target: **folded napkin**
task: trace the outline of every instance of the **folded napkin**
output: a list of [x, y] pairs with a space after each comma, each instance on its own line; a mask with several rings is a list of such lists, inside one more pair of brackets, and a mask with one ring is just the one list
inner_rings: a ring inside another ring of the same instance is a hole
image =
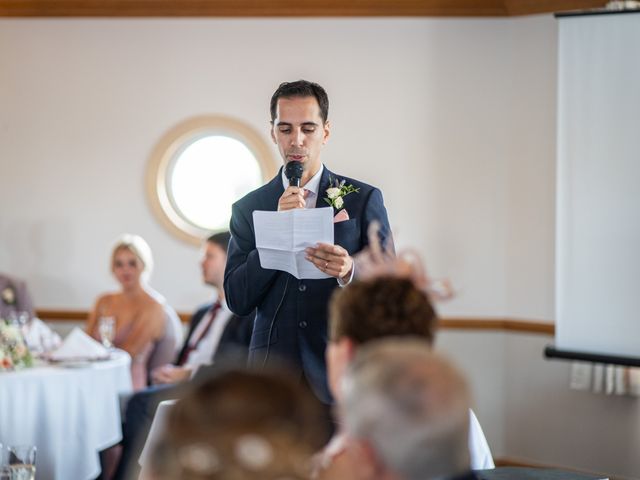
[[55, 361], [74, 360], [92, 360], [108, 358], [109, 354], [108, 350], [98, 342], [92, 338], [79, 328], [75, 327], [69, 335], [64, 340], [61, 346], [49, 354], [50, 359]]
[[61, 345], [61, 337], [55, 332], [44, 322], [37, 318], [33, 318], [23, 329], [24, 338], [30, 351], [33, 353], [45, 352], [53, 350]]

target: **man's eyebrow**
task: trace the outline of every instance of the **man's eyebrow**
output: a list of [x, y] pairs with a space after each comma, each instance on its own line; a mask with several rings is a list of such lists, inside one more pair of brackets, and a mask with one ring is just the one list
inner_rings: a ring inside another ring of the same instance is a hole
[[[301, 126], [312, 126], [317, 127], [320, 125], [315, 122], [312, 121], [302, 122]], [[293, 124], [289, 122], [279, 121], [276, 124], [276, 126], [292, 126]]]

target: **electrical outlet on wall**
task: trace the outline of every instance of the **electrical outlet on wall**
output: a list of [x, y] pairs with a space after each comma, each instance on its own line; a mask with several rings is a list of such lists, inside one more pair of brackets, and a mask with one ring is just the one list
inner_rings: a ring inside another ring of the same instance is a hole
[[576, 390], [589, 390], [591, 386], [592, 370], [593, 367], [591, 363], [583, 362], [573, 362], [571, 366], [570, 381], [570, 388]]

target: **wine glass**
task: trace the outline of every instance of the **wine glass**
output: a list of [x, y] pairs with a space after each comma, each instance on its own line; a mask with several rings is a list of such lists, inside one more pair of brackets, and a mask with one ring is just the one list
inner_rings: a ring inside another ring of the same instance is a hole
[[21, 332], [23, 337], [26, 341], [28, 336], [29, 330], [31, 327], [32, 322], [32, 318], [30, 313], [26, 311], [17, 311], [17, 324]]
[[11, 480], [11, 471], [8, 465], [5, 460], [4, 449], [3, 445], [4, 444], [0, 443], [0, 480]]
[[36, 466], [36, 447], [32, 445], [21, 445], [17, 446], [8, 446], [9, 458], [9, 466], [11, 473], [11, 478], [17, 480], [35, 480]]
[[115, 338], [115, 317], [111, 316], [101, 316], [98, 320], [98, 332], [102, 343], [105, 348], [110, 349], [113, 347], [113, 343]]

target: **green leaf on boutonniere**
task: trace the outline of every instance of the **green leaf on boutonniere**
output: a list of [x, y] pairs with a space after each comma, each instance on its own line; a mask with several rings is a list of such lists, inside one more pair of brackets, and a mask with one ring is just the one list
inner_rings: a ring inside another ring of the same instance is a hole
[[334, 208], [338, 210], [342, 209], [344, 205], [344, 197], [351, 193], [358, 193], [360, 188], [355, 188], [352, 184], [346, 185], [345, 180], [339, 181], [336, 178], [334, 183], [330, 176], [329, 181], [330, 187], [326, 191], [327, 197], [324, 198], [325, 202]]

